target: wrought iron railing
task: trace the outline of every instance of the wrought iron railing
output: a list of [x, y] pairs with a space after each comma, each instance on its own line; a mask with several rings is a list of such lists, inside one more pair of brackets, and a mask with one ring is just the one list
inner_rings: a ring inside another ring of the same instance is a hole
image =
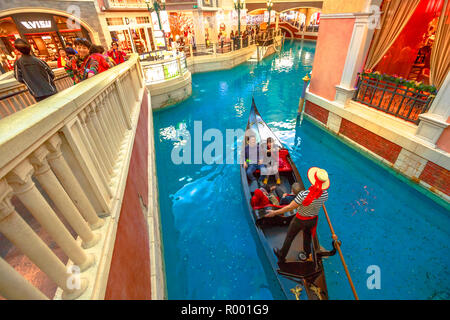
[[428, 92], [419, 90], [415, 88], [410, 88], [400, 83], [383, 79], [372, 78], [364, 75], [359, 74], [358, 77], [357, 89], [353, 98], [353, 100], [368, 106], [382, 111], [415, 124], [419, 124], [419, 115], [428, 111], [428, 110], [435, 95]]

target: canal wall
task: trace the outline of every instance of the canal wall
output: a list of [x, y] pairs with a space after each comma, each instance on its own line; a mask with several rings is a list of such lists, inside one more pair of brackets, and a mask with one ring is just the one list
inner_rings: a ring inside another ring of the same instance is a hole
[[196, 56], [187, 58], [187, 65], [189, 70], [193, 73], [208, 72], [212, 71], [225, 70], [233, 68], [238, 65], [247, 61], [253, 54], [256, 50], [256, 45], [251, 45], [246, 48], [230, 52], [225, 54], [215, 55]]
[[365, 155], [378, 160], [414, 183], [429, 195], [434, 195], [448, 203], [450, 198], [450, 153], [433, 147], [415, 136], [417, 126], [402, 120], [366, 107], [354, 101], [350, 101], [344, 108], [334, 101], [330, 101], [307, 90], [305, 108], [305, 114], [316, 123], [342, 138], [358, 149]]

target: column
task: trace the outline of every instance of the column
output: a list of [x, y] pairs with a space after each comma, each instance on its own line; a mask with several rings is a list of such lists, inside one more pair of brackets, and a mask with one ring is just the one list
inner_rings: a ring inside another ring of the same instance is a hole
[[128, 105], [126, 101], [124, 92], [122, 90], [122, 84], [120, 80], [121, 79], [117, 79], [115, 83], [116, 90], [118, 94], [120, 104], [119, 105], [126, 123], [127, 124], [127, 128], [128, 130], [132, 129], [130, 114], [129, 110], [127, 106]]
[[112, 156], [106, 145], [105, 138], [102, 132], [100, 123], [99, 122], [95, 108], [91, 103], [85, 109], [88, 115], [87, 126], [90, 132], [92, 137], [100, 156], [101, 161], [105, 164], [109, 177], [111, 177], [113, 173], [113, 168], [114, 166]]
[[30, 157], [30, 161], [33, 165], [35, 169], [35, 176], [43, 188], [70, 225], [82, 240], [82, 244], [83, 248], [89, 248], [97, 244], [100, 238], [100, 234], [94, 234], [73, 203], [50, 168], [46, 158], [49, 152], [44, 146], [40, 146]]
[[9, 300], [48, 300], [48, 298], [40, 291], [32, 285], [13, 268], [5, 261], [0, 257], [0, 294], [5, 298]]
[[69, 196], [84, 218], [89, 224], [90, 228], [94, 230], [99, 228], [104, 225], [104, 220], [99, 218], [94, 208], [88, 199], [78, 181], [62, 155], [61, 148], [61, 139], [58, 134], [56, 134], [47, 141], [46, 146], [50, 152], [48, 156], [48, 160], [55, 174]]
[[110, 93], [110, 88], [108, 87], [100, 94], [99, 98], [99, 102], [102, 106], [104, 112], [107, 128], [110, 133], [110, 139], [114, 154], [117, 158], [119, 152], [121, 139], [119, 131], [119, 126], [114, 117], [113, 112], [113, 108], [110, 102], [109, 97]]
[[450, 73], [448, 73], [444, 82], [438, 92], [428, 111], [428, 112], [419, 115], [420, 122], [415, 134], [419, 138], [431, 147], [435, 148], [436, 144], [442, 133], [450, 124], [446, 122], [450, 115]]
[[336, 86], [336, 90], [335, 101], [339, 104], [344, 107], [353, 96], [356, 90], [355, 86], [357, 78], [357, 73], [362, 71], [365, 58], [367, 53], [368, 47], [366, 44], [372, 40], [373, 30], [369, 30], [368, 26], [369, 24], [369, 18], [372, 13], [352, 13], [355, 17], [355, 22], [352, 35], [347, 53], [346, 59], [341, 79], [340, 84]]
[[91, 266], [94, 262], [94, 256], [86, 254], [77, 243], [39, 191], [32, 180], [33, 168], [29, 160], [24, 160], [9, 173], [6, 176], [8, 182], [12, 187], [16, 195], [29, 211], [49, 234], [64, 252], [81, 270], [85, 270]]
[[114, 171], [116, 154], [114, 154], [112, 145], [111, 144], [111, 138], [106, 121], [106, 118], [104, 113], [104, 109], [102, 103], [97, 99], [90, 104], [94, 123], [101, 142], [104, 147], [112, 169]]
[[111, 86], [108, 88], [108, 92], [107, 99], [109, 100], [111, 107], [111, 111], [114, 119], [118, 126], [117, 129], [118, 132], [120, 137], [120, 143], [122, 146], [122, 142], [124, 138], [125, 133], [127, 130], [127, 124], [126, 124], [122, 110], [120, 106], [120, 101], [117, 90], [116, 86]]
[[[35, 264], [64, 291], [64, 297], [67, 299], [74, 299], [81, 295], [86, 289], [89, 282], [85, 279], [81, 279], [81, 286], [78, 288], [73, 288], [69, 289], [67, 286], [67, 280], [69, 275], [65, 266], [59, 259], [41, 239], [22, 218], [16, 211], [11, 202], [12, 189], [4, 179], [0, 179], [0, 232]], [[20, 288], [31, 294], [36, 295], [31, 288]], [[2, 278], [7, 277], [3, 272], [4, 267], [0, 267]], [[4, 285], [0, 284], [0, 288], [3, 288]], [[6, 282], [6, 287], [10, 285]]]
[[203, 19], [203, 14], [202, 12], [197, 10], [198, 11], [193, 11], [194, 32], [195, 43], [197, 46], [201, 45], [205, 45], [205, 31]]
[[101, 155], [97, 151], [94, 140], [88, 127], [88, 115], [87, 111], [83, 109], [79, 112], [78, 117], [81, 125], [80, 136], [82, 141], [88, 153], [88, 155], [92, 160], [96, 168], [96, 170], [102, 182], [110, 197], [112, 197], [112, 192], [109, 186], [109, 174], [106, 165], [105, 160], [101, 159]]

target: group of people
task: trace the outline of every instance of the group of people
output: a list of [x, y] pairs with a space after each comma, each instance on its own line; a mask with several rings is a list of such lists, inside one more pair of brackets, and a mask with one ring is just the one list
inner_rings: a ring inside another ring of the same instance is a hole
[[272, 138], [268, 137], [264, 143], [257, 144], [255, 135], [248, 135], [248, 142], [245, 148], [245, 153], [244, 166], [248, 178], [251, 182], [257, 179], [254, 174], [256, 170], [260, 170], [261, 174], [260, 176], [263, 181], [263, 184], [267, 184], [271, 175], [275, 175], [277, 185], [281, 183], [278, 169], [279, 147], [274, 143]]
[[[60, 48], [57, 63], [58, 68], [63, 68], [70, 76], [75, 84], [92, 77], [126, 60], [126, 53], [120, 50], [117, 43], [113, 42], [110, 50], [105, 55], [103, 46], [93, 44], [88, 40], [84, 38], [77, 38], [74, 42], [74, 48], [71, 43], [67, 43], [65, 48]], [[21, 56], [14, 64], [14, 74], [17, 81], [24, 83], [37, 102], [57, 93], [57, 89], [54, 82], [55, 77], [54, 73], [47, 63], [31, 54], [31, 45], [26, 41], [20, 38], [15, 40], [14, 45], [16, 49], [20, 52]]]
[[73, 80], [75, 84], [92, 77], [95, 75], [103, 72], [114, 66], [124, 62], [127, 54], [119, 49], [119, 45], [115, 42], [112, 43], [111, 48], [105, 55], [103, 46], [93, 44], [88, 40], [84, 38], [77, 38], [74, 42], [75, 49], [69, 45], [64, 50], [60, 50], [61, 59], [61, 65]]
[[[219, 32], [218, 37], [218, 42], [222, 51], [225, 42], [230, 42], [232, 39], [236, 50], [240, 45], [239, 34], [239, 33], [236, 31], [231, 30], [230, 34], [228, 38], [225, 31], [223, 31]], [[251, 37], [251, 38], [255, 36], [259, 31], [259, 26], [247, 26], [247, 27], [241, 34], [241, 36], [243, 40], [244, 46], [249, 43], [248, 42], [248, 38]]]
[[[328, 198], [328, 189], [330, 185], [328, 174], [325, 170], [315, 167], [309, 169], [307, 175], [311, 185], [307, 190], [302, 190], [302, 185], [296, 182], [291, 185], [290, 193], [287, 192], [281, 184], [279, 170], [279, 146], [273, 142], [272, 138], [268, 137], [265, 142], [258, 144], [255, 135], [250, 134], [247, 139], [247, 143], [245, 147], [243, 164], [248, 179], [251, 185], [256, 181], [255, 170], [260, 170], [261, 187], [255, 189], [252, 197], [250, 203], [254, 211], [271, 207], [279, 208], [275, 210], [267, 210], [263, 218], [272, 218], [287, 212], [296, 211], [296, 214], [289, 225], [285, 240], [281, 249], [275, 248], [274, 252], [280, 262], [285, 262], [288, 253], [292, 243], [296, 236], [300, 231], [304, 231], [303, 240], [303, 251], [300, 255], [304, 261], [311, 261], [311, 245], [312, 237], [315, 235], [319, 211]], [[275, 175], [276, 180], [276, 184], [269, 184], [269, 179], [270, 175]]]

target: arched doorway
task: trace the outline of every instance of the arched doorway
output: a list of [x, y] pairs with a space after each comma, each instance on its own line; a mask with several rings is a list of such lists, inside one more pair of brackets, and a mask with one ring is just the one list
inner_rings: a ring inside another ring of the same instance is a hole
[[86, 38], [93, 41], [94, 31], [85, 23], [66, 12], [55, 10], [31, 8], [22, 8], [18, 9], [2, 11], [0, 15], [0, 62], [4, 72], [12, 69], [17, 56], [13, 44], [16, 38], [20, 38], [24, 39], [31, 45], [33, 54], [43, 60], [48, 62], [57, 60], [58, 48], [64, 48], [67, 43], [72, 43], [77, 38]]

